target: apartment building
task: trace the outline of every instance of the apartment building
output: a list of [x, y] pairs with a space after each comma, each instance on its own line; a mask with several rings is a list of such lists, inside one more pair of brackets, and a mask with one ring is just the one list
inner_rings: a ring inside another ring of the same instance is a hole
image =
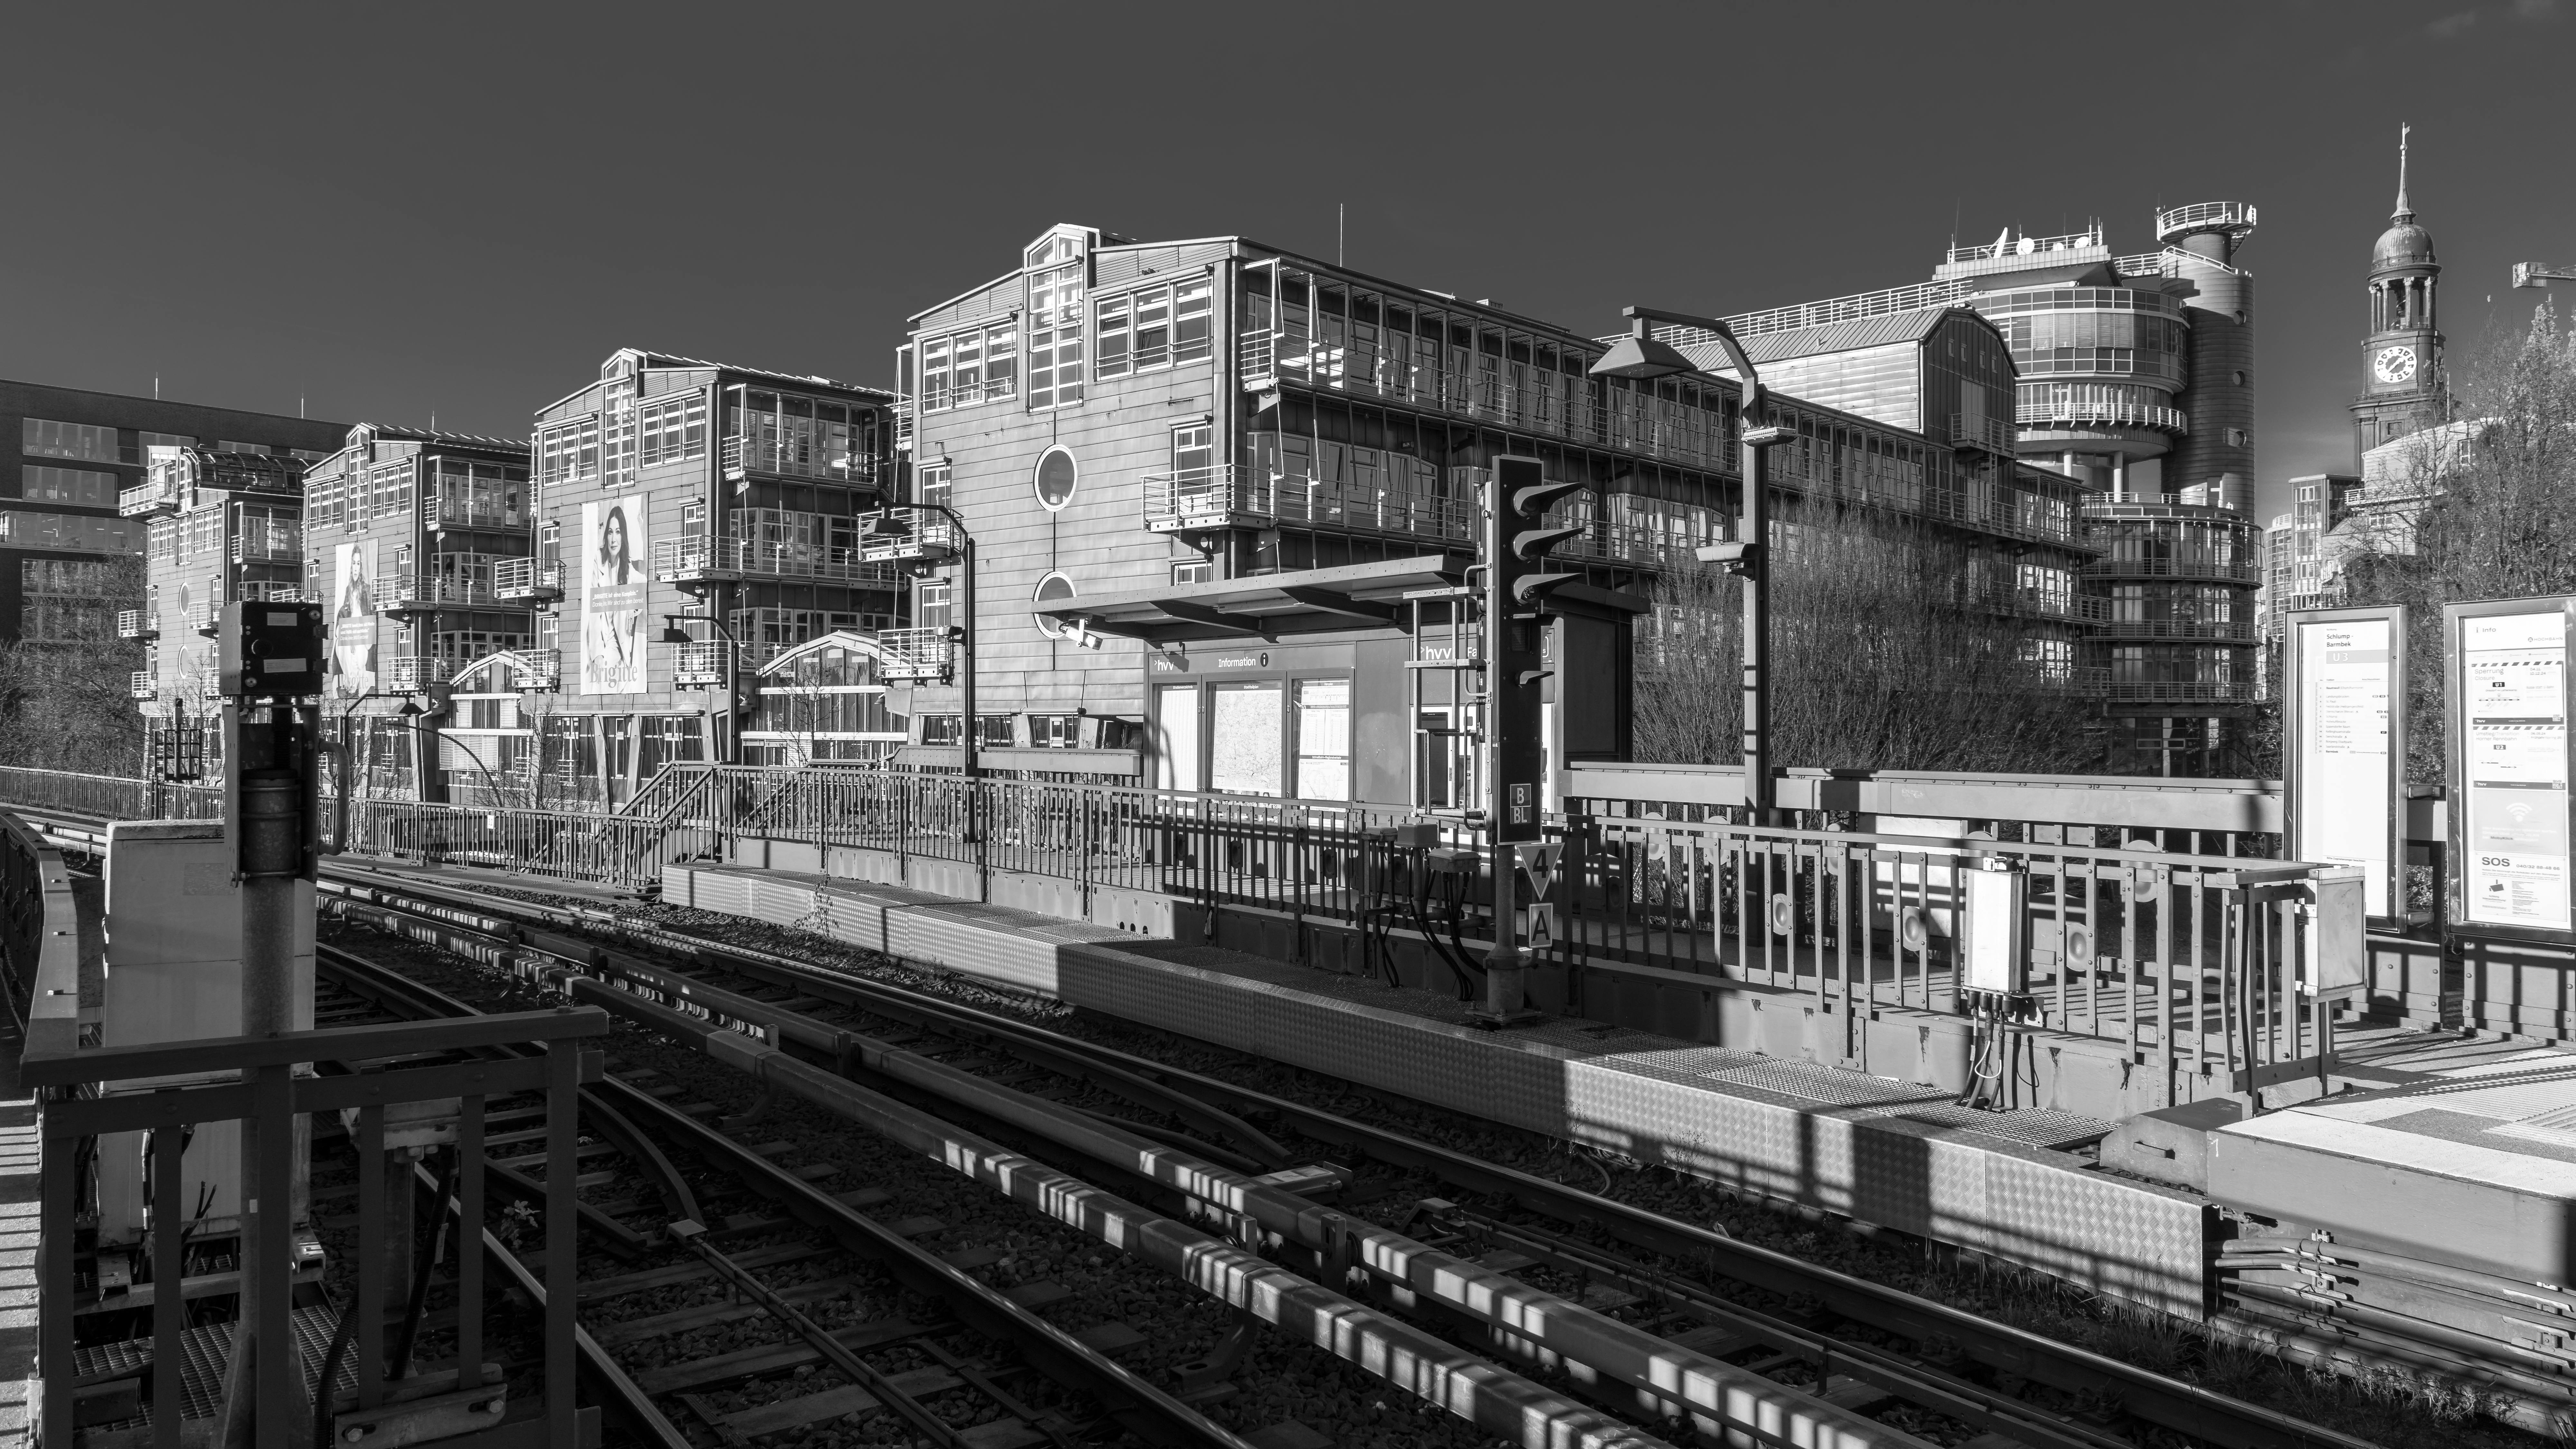
[[221, 763], [221, 742], [216, 633], [225, 603], [301, 599], [304, 587], [304, 459], [286, 456], [155, 443], [143, 483], [122, 491], [119, 509], [146, 532], [143, 599], [115, 616], [116, 635], [144, 645], [144, 666], [132, 673], [131, 684], [159, 772], [179, 778], [198, 778]]
[[[1584, 532], [1556, 551], [1584, 580], [1560, 593], [1550, 705], [1552, 759], [1624, 755], [1626, 684], [1641, 587], [1725, 533], [1738, 510], [1736, 384], [1708, 373], [1643, 383], [1589, 376], [1606, 344], [1581, 332], [1232, 237], [1144, 243], [1069, 224], [1035, 237], [1000, 275], [915, 315], [898, 357], [914, 500], [953, 508], [976, 545], [977, 735], [987, 767], [1229, 792], [1456, 807], [1474, 801], [1476, 707], [1464, 684], [1473, 649], [1464, 614], [1492, 457], [1535, 455], [1549, 479], [1586, 484], [1555, 515]], [[1778, 405], [1799, 441], [1773, 454], [1782, 499], [1919, 520], [1999, 563], [2071, 540], [2077, 486], [1997, 464], [1993, 444], [1956, 444], [1945, 408], [1940, 435], [1794, 396]], [[945, 764], [966, 727], [942, 635], [916, 635], [925, 657], [909, 699], [918, 764]], [[920, 625], [962, 623], [962, 557], [930, 567], [913, 596]], [[1913, 367], [1972, 333], [2005, 368], [1993, 327], [1964, 313], [1916, 339]]]

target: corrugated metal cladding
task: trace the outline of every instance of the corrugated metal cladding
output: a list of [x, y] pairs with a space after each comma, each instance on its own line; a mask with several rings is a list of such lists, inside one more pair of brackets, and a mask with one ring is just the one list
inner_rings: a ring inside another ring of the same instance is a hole
[[944, 307], [925, 315], [917, 325], [919, 332], [936, 332], [955, 324], [1013, 312], [1024, 307], [1025, 289], [1019, 274], [1015, 273], [986, 288], [969, 294]]
[[1172, 246], [1122, 248], [1098, 252], [1095, 263], [1095, 288], [1109, 288], [1151, 273], [1158, 274], [1178, 270], [1200, 268], [1229, 256], [1234, 246], [1233, 242], [1220, 240]]

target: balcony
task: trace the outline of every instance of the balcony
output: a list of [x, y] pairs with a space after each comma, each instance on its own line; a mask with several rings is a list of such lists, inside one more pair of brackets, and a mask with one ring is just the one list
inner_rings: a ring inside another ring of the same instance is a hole
[[2259, 639], [2257, 624], [2251, 620], [2129, 619], [2113, 618], [2103, 621], [2101, 637], [2112, 639], [2177, 639], [2252, 644]]
[[393, 693], [423, 693], [432, 684], [447, 682], [454, 671], [453, 661], [433, 655], [396, 657], [386, 663], [384, 688]]
[[862, 521], [867, 530], [860, 539], [860, 559], [870, 563], [914, 563], [936, 565], [956, 559], [962, 555], [963, 542], [956, 524], [945, 513], [932, 509], [898, 505], [867, 515]]
[[375, 605], [380, 612], [399, 614], [428, 612], [441, 607], [467, 607], [502, 603], [492, 583], [481, 578], [446, 575], [401, 575], [377, 580], [374, 586]]
[[153, 640], [159, 637], [158, 612], [149, 610], [123, 610], [118, 613], [116, 622], [117, 638], [132, 640]]
[[231, 558], [234, 563], [257, 562], [301, 563], [305, 552], [303, 530], [299, 521], [268, 518], [240, 519], [231, 541]]
[[714, 540], [684, 539], [656, 543], [652, 550], [653, 573], [657, 581], [679, 583], [734, 581], [749, 579], [792, 579], [893, 589], [899, 585], [902, 571], [893, 563], [869, 561], [876, 556], [871, 549], [780, 543], [720, 537]]
[[508, 652], [508, 665], [515, 672], [517, 688], [524, 692], [555, 692], [561, 687], [561, 652], [556, 649], [523, 648]]
[[724, 641], [691, 643], [679, 646], [673, 668], [673, 682], [678, 688], [722, 687], [727, 681], [727, 661], [733, 647]]
[[[1473, 542], [1479, 513], [1474, 495], [1448, 496], [1379, 489], [1355, 489], [1295, 475], [1256, 475], [1228, 465], [1144, 477], [1144, 522], [1148, 531], [1186, 533], [1287, 524], [1431, 538], [1445, 542]], [[1559, 549], [1563, 554], [1581, 546], [1578, 540]]]
[[182, 612], [182, 618], [186, 626], [202, 636], [212, 638], [216, 633], [219, 626], [221, 603], [209, 601], [187, 606]]
[[2108, 557], [2085, 563], [2077, 571], [2080, 576], [2091, 578], [2140, 577], [2149, 578], [2199, 578], [2252, 585], [2260, 582], [2258, 565], [2251, 562], [2232, 562], [2190, 557], [2140, 558]]
[[535, 603], [554, 601], [564, 597], [562, 565], [557, 561], [540, 561], [534, 557], [497, 560], [493, 566], [493, 592], [496, 598], [506, 602]]
[[434, 532], [449, 528], [466, 528], [518, 532], [526, 531], [530, 523], [525, 509], [489, 505], [473, 498], [441, 493], [423, 497], [419, 506], [423, 528]]
[[2256, 702], [2261, 696], [2254, 681], [2155, 681], [2113, 680], [2100, 685], [2100, 697], [2114, 703], [2176, 704], [2247, 704]]
[[[736, 436], [722, 440], [721, 461], [725, 481], [740, 482], [752, 477], [793, 478], [843, 483], [874, 484], [879, 476], [875, 457], [847, 451], [836, 454], [813, 440], [794, 438], [752, 438]], [[901, 425], [901, 435], [908, 440], [908, 426]]]
[[2102, 427], [2146, 427], [2181, 435], [2189, 433], [2187, 413], [2177, 408], [2106, 398], [2017, 405], [2016, 422], [2022, 426], [2043, 429], [2061, 429]]
[[2000, 457], [2010, 457], [2014, 453], [2016, 436], [2014, 424], [1994, 416], [1953, 413], [1949, 419], [1949, 437], [1955, 447], [1983, 452]]
[[140, 701], [149, 701], [157, 699], [158, 695], [156, 675], [149, 671], [137, 671], [130, 674], [129, 687], [131, 697]]
[[177, 512], [182, 491], [177, 471], [173, 470], [154, 477], [142, 484], [120, 490], [118, 512], [122, 517], [139, 517]]
[[955, 646], [951, 628], [932, 627], [881, 631], [875, 637], [883, 655], [878, 673], [883, 680], [947, 680], [952, 675]]
[[909, 451], [913, 448], [916, 428], [916, 407], [913, 399], [907, 396], [898, 399], [893, 409], [894, 443], [898, 450]]

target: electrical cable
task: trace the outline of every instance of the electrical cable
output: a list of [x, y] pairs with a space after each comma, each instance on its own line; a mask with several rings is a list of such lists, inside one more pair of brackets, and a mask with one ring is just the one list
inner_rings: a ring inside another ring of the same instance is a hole
[[451, 1196], [457, 1187], [462, 1161], [461, 1151], [450, 1149], [449, 1161], [433, 1199], [434, 1224], [426, 1248], [417, 1261], [403, 1322], [387, 1366], [389, 1378], [406, 1378], [409, 1362], [424, 1315], [434, 1269], [444, 1250]]

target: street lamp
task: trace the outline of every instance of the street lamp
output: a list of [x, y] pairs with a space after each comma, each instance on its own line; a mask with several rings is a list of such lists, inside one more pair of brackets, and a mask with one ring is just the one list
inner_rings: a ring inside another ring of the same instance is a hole
[[1768, 762], [1768, 585], [1766, 551], [1768, 528], [1768, 449], [1789, 440], [1792, 433], [1774, 423], [1756, 369], [1739, 341], [1722, 320], [1630, 306], [1631, 335], [1618, 341], [1589, 371], [1594, 376], [1648, 380], [1704, 370], [1677, 348], [1651, 335], [1653, 322], [1710, 331], [1741, 380], [1739, 459], [1745, 497], [1733, 540], [1698, 549], [1698, 557], [1742, 577], [1743, 761], [1745, 800], [1751, 825], [1772, 825], [1776, 793]]
[[[955, 611], [963, 616], [963, 626], [952, 626], [952, 637], [958, 641], [960, 662], [955, 670], [960, 688], [962, 775], [969, 780], [980, 777], [979, 723], [976, 711], [975, 650], [976, 612], [975, 600], [976, 546], [961, 517], [945, 504], [915, 503], [901, 506], [915, 513], [937, 514], [945, 519], [958, 541], [962, 594]], [[937, 566], [926, 559], [909, 560], [906, 570], [918, 578], [925, 578]], [[869, 516], [873, 533], [875, 523], [895, 510], [888, 509]]]
[[[732, 647], [725, 652], [722, 691], [729, 724], [721, 733], [725, 749], [738, 761], [741, 755], [740, 735], [741, 719], [733, 712], [740, 707], [740, 643], [724, 624], [712, 603], [707, 614], [664, 614], [666, 627], [659, 637], [661, 643], [684, 646], [703, 642], [687, 632], [682, 621], [707, 623], [721, 640]], [[709, 764], [732, 763], [718, 758]]]

